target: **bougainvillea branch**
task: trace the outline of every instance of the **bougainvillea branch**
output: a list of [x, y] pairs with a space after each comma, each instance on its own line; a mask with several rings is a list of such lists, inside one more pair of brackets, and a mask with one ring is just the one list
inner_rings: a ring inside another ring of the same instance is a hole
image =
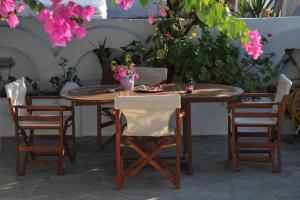
[[0, 19], [7, 22], [11, 28], [15, 28], [19, 23], [19, 19], [17, 15], [17, 13], [18, 13], [22, 12], [25, 8], [25, 5], [22, 3], [17, 3], [16, 0], [0, 0]]
[[70, 1], [65, 5], [61, 3], [61, 0], [52, 0], [53, 4], [51, 10], [45, 8], [40, 11], [38, 18], [38, 20], [44, 23], [44, 28], [53, 44], [53, 46], [59, 46], [66, 47], [67, 43], [71, 41], [74, 35], [79, 39], [80, 39], [86, 36], [86, 29], [82, 22], [86, 21], [90, 21], [91, 17], [95, 12], [94, 8], [90, 6], [84, 7], [74, 3], [75, 2]]
[[[250, 30], [244, 21], [238, 19], [232, 15], [224, 1], [208, 0], [182, 0], [186, 13], [195, 12], [200, 21], [204, 23], [209, 27], [214, 27], [231, 38], [241, 41], [243, 47], [249, 55], [256, 59], [262, 54], [262, 44], [260, 33], [256, 30]], [[39, 21], [43, 22], [45, 30], [48, 34], [53, 46], [66, 46], [69, 41], [75, 36], [80, 39], [86, 35], [86, 27], [82, 24], [86, 21], [90, 21], [91, 15], [93, 15], [95, 11], [91, 6], [83, 7], [70, 1], [66, 5], [60, 2], [62, 0], [52, 0], [52, 8], [50, 9], [43, 8], [42, 4], [36, 0], [23, 0], [32, 9], [38, 12], [38, 17]], [[24, 4], [17, 3], [17, 0], [0, 0], [0, 19], [6, 21], [11, 28], [15, 28], [19, 22], [17, 15], [17, 13], [24, 11]], [[129, 10], [132, 6], [135, 0], [112, 0], [115, 4], [125, 10]], [[152, 0], [157, 2], [159, 12], [162, 17], [166, 17], [169, 9], [164, 0]], [[155, 23], [154, 14], [154, 10], [149, 10], [148, 23], [153, 24]], [[144, 6], [149, 4], [150, 0], [138, 0], [140, 4]], [[169, 0], [168, 3], [173, 3], [177, 0]]]
[[[200, 21], [205, 23], [210, 27], [214, 27], [231, 38], [236, 39], [241, 41], [243, 47], [248, 54], [255, 60], [263, 53], [262, 48], [263, 47], [260, 34], [257, 30], [250, 30], [244, 21], [238, 19], [232, 15], [224, 1], [208, 0], [183, 0], [184, 7], [187, 13], [195, 12]], [[163, 4], [167, 3], [161, 0], [156, 0], [158, 7], [158, 9], [162, 17], [166, 17], [169, 7]], [[115, 0], [116, 4], [127, 11], [133, 4], [134, 0]], [[148, 10], [148, 24], [155, 24], [154, 14], [154, 10]], [[144, 5], [148, 4], [151, 0], [139, 0], [140, 4]], [[176, 3], [176, 0], [171, 0], [173, 1], [168, 1], [169, 4]]]

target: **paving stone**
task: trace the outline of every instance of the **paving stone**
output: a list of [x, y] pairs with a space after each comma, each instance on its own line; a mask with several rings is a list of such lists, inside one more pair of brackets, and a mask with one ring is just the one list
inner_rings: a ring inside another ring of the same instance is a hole
[[189, 176], [183, 171], [181, 177], [181, 190], [176, 190], [173, 185], [158, 174], [152, 167], [148, 167], [126, 185], [122, 191], [115, 191], [115, 176], [114, 145], [109, 146], [101, 152], [97, 152], [95, 146], [95, 137], [88, 137], [78, 138], [77, 143], [77, 158], [75, 164], [70, 163], [67, 158], [65, 162], [65, 176], [57, 176], [55, 167], [47, 166], [37, 166], [28, 168], [24, 177], [15, 177], [15, 159], [14, 138], [3, 138], [0, 153], [0, 200], [7, 200], [97, 200], [200, 200], [198, 199], [208, 200], [300, 200], [300, 143], [299, 139], [294, 145], [283, 144], [283, 168], [280, 174], [272, 173], [270, 164], [266, 163], [241, 163], [241, 172], [230, 172], [227, 159], [227, 138], [223, 136], [204, 136], [202, 137], [193, 137], [194, 176]]

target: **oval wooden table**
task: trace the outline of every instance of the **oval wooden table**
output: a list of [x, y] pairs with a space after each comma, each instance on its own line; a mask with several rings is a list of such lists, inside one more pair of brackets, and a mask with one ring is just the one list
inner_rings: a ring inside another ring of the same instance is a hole
[[[185, 110], [186, 114], [183, 121], [183, 137], [184, 149], [182, 161], [186, 164], [188, 174], [193, 174], [192, 159], [192, 139], [191, 116], [191, 104], [201, 102], [232, 102], [234, 98], [242, 94], [243, 90], [240, 88], [232, 86], [215, 84], [201, 84], [194, 87], [193, 93], [187, 94], [185, 91], [185, 85], [181, 84], [161, 84], [162, 92], [154, 93], [141, 93], [134, 90], [130, 91], [121, 91], [119, 86], [113, 85], [99, 85], [83, 87], [79, 88], [80, 89], [71, 90], [66, 98], [74, 102], [74, 104], [78, 106], [91, 105], [97, 105], [97, 145], [101, 145], [101, 127], [99, 123], [101, 124], [101, 109], [101, 105], [106, 104], [114, 104], [114, 97], [119, 96], [137, 96], [173, 94], [180, 94], [181, 96], [182, 106]], [[117, 91], [109, 94], [108, 89], [116, 89]]]

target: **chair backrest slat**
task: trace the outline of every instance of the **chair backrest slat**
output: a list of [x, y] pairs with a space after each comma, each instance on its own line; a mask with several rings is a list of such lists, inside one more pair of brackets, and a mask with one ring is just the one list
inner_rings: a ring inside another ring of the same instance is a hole
[[287, 78], [284, 74], [281, 74], [279, 78], [277, 88], [276, 95], [274, 101], [274, 102], [279, 103], [281, 102], [284, 96], [289, 94], [292, 84], [292, 81]]
[[120, 96], [115, 98], [115, 109], [120, 110], [126, 118], [127, 122], [127, 129], [124, 135], [131, 136], [150, 136], [157, 137], [170, 135], [169, 125], [170, 117], [174, 114], [175, 110], [181, 107], [180, 95], [176, 94], [171, 95], [166, 95], [144, 96]]
[[[64, 97], [68, 96], [68, 92], [71, 90], [76, 89], [81, 87], [75, 82], [67, 82], [62, 88], [60, 92], [60, 96], [63, 97]], [[70, 100], [62, 99], [60, 99], [60, 102], [59, 102], [61, 106], [71, 106], [72, 104]]]
[[168, 71], [167, 68], [160, 68], [142, 67], [136, 67], [136, 71], [139, 76], [139, 79], [135, 80], [135, 84], [138, 85], [145, 84], [159, 84], [165, 82], [167, 79], [167, 75]]
[[[25, 78], [23, 77], [13, 82], [6, 85], [5, 84], [6, 95], [7, 93], [7, 98], [9, 98], [11, 102], [10, 102], [12, 106], [22, 106], [26, 105], [26, 94], [27, 90], [26, 89]], [[25, 116], [29, 114], [27, 110], [25, 109], [19, 109], [18, 114], [20, 116]], [[13, 108], [12, 108], [11, 108], [14, 115], [15, 111]]]
[[[287, 78], [284, 74], [280, 74], [280, 76], [278, 82], [277, 89], [275, 97], [274, 102], [278, 103], [282, 103], [284, 96], [289, 95], [292, 84], [292, 81]], [[278, 110], [278, 106], [273, 106], [272, 110], [274, 111], [272, 112], [277, 112]]]

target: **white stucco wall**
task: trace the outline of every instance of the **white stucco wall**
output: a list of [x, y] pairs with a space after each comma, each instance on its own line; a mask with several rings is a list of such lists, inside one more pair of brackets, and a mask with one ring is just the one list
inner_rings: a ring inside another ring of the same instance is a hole
[[282, 11], [282, 16], [299, 16], [300, 13], [299, 12], [300, 0], [283, 0]]
[[[4, 23], [0, 23], [0, 57], [11, 56], [15, 57], [16, 63], [12, 75], [19, 77], [28, 75], [42, 83], [43, 87], [48, 87], [48, 81], [51, 76], [59, 74], [60, 70], [57, 64], [60, 56], [67, 58], [70, 66], [76, 66], [78, 71], [79, 76], [83, 82], [100, 82], [101, 68], [95, 55], [89, 53], [93, 48], [90, 42], [97, 44], [99, 41], [103, 41], [107, 36], [107, 46], [118, 49], [134, 40], [138, 40], [143, 41], [153, 30], [156, 26], [151, 26], [144, 20], [93, 20], [88, 25], [88, 36], [82, 40], [74, 40], [65, 48], [52, 48], [51, 44], [43, 30], [41, 25], [34, 18], [25, 18], [20, 25], [16, 29], [12, 30]], [[263, 35], [274, 34], [268, 45], [264, 49], [265, 52], [275, 52], [274, 63], [278, 63], [284, 53], [285, 48], [293, 48], [300, 49], [300, 40], [298, 39], [300, 32], [300, 17], [290, 17], [288, 18], [245, 19], [250, 27], [259, 29]], [[192, 123], [193, 134], [210, 134], [214, 135], [227, 134], [227, 112], [225, 104], [213, 103], [193, 104]], [[95, 135], [96, 131], [96, 115], [95, 106], [77, 108], [77, 135]], [[0, 100], [0, 136], [13, 136], [13, 125], [11, 122], [6, 102], [6, 100]], [[293, 133], [287, 120], [284, 133]], [[104, 129], [104, 134], [111, 134], [112, 128]]]

